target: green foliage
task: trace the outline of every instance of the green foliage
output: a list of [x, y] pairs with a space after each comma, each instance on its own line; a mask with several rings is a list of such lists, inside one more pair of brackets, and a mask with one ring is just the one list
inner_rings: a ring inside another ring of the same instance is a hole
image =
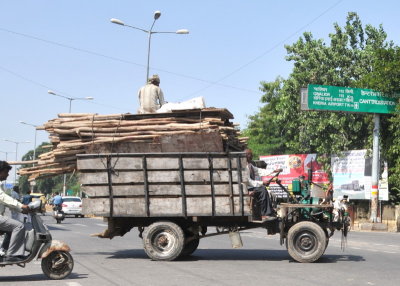
[[[56, 175], [58, 176], [47, 177], [35, 180], [34, 192], [38, 192], [46, 194], [50, 194], [56, 192], [63, 193], [64, 175]], [[67, 174], [66, 187], [68, 189], [72, 189], [76, 195], [80, 193], [80, 185], [77, 178], [76, 174]], [[19, 176], [19, 183], [20, 189], [23, 194], [27, 193], [27, 191], [31, 189], [30, 183], [28, 180], [28, 176]], [[40, 155], [48, 151], [48, 149], [44, 147], [50, 144], [46, 142], [44, 142], [36, 148], [36, 159]], [[25, 161], [33, 160], [33, 150], [29, 150], [22, 158], [22, 160]], [[31, 167], [30, 165], [23, 165], [20, 167], [24, 168]]]
[[[372, 148], [372, 138], [373, 122], [371, 114], [355, 114], [340, 112], [300, 111], [300, 89], [310, 84], [371, 88], [392, 93], [400, 86], [400, 52], [392, 43], [386, 40], [387, 36], [382, 27], [376, 28], [370, 25], [363, 26], [360, 19], [356, 13], [348, 13], [346, 24], [342, 27], [335, 23], [333, 33], [329, 34], [330, 44], [321, 39], [314, 39], [312, 33], [306, 32], [294, 44], [286, 46], [287, 52], [287, 60], [293, 62], [293, 70], [287, 79], [278, 78], [272, 82], [261, 82], [261, 89], [264, 93], [260, 102], [265, 103], [256, 114], [250, 116], [247, 128], [243, 133], [250, 137], [249, 146], [257, 155], [301, 153], [338, 154], [347, 150]], [[400, 128], [400, 117], [396, 115], [382, 120], [382, 137], [391, 160], [390, 164], [400, 165]], [[400, 187], [400, 172], [393, 172], [388, 180]], [[329, 156], [322, 156], [324, 163], [328, 163]]]

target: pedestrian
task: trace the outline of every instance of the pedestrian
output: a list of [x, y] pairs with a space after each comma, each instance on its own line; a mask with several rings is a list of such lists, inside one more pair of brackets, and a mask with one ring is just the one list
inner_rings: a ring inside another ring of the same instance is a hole
[[138, 112], [139, 114], [150, 113], [155, 113], [161, 106], [165, 104], [164, 96], [162, 91], [159, 86], [160, 82], [160, 79], [158, 75], [153, 75], [148, 81], [148, 82], [145, 86], [141, 87], [138, 93], [140, 108], [139, 106]]
[[[4, 216], [4, 207], [17, 210], [21, 212], [28, 212], [29, 206], [22, 204], [8, 195], [0, 187], [0, 205], [2, 208], [0, 211], [0, 232], [6, 232], [6, 237], [9, 236], [9, 242], [7, 246], [6, 244], [8, 239], [4, 238], [2, 246], [2, 251], [1, 251], [3, 255], [1, 259], [3, 261], [13, 262], [17, 262], [25, 259], [24, 255], [25, 247], [24, 241], [25, 237], [25, 228], [23, 223], [8, 217]], [[12, 167], [5, 161], [0, 161], [0, 181], [6, 180]], [[4, 256], [6, 249], [7, 256]]]
[[253, 158], [253, 154], [251, 149], [245, 150], [247, 162], [247, 167], [249, 176], [248, 181], [248, 189], [249, 195], [255, 197], [256, 201], [260, 206], [261, 210], [261, 218], [263, 222], [273, 220], [275, 219], [275, 210], [273, 209], [269, 193], [266, 187], [266, 182], [262, 181], [261, 177], [264, 176], [270, 175], [266, 169], [258, 168], [254, 165], [252, 160]]

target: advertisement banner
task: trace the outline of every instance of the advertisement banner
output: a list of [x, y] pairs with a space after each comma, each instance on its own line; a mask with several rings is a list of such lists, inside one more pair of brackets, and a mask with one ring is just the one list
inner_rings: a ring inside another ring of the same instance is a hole
[[[334, 155], [331, 156], [331, 161], [334, 192], [334, 199], [339, 196], [348, 195], [349, 199], [371, 199], [372, 176], [372, 159], [367, 156], [367, 150], [353, 150], [344, 152], [341, 157]], [[385, 164], [385, 169], [382, 175], [382, 178], [379, 182], [379, 200], [388, 200], [387, 168], [387, 164]]]
[[[308, 179], [308, 171], [312, 168], [312, 182], [319, 184], [329, 184], [328, 174], [322, 170], [322, 166], [317, 162], [317, 154], [292, 154], [290, 155], [282, 155], [260, 156], [260, 160], [265, 161], [267, 165], [266, 169], [270, 172], [280, 168], [284, 170], [279, 175], [282, 185], [287, 187], [291, 184], [294, 179], [298, 179], [301, 175]], [[280, 197], [286, 197], [286, 193], [280, 189], [278, 185], [272, 183], [270, 188], [274, 193]], [[267, 176], [262, 179], [267, 180], [271, 178], [271, 176]]]

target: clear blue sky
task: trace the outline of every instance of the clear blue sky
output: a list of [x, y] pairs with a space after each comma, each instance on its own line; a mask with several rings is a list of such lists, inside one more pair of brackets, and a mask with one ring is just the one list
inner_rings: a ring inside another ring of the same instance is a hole
[[[68, 110], [69, 100], [47, 94], [49, 89], [66, 96], [77, 97], [94, 97], [93, 102], [73, 101], [72, 112], [108, 114], [136, 112], [138, 106], [137, 91], [145, 81], [147, 53], [147, 35], [143, 32], [110, 23], [111, 18], [121, 19], [127, 24], [146, 29], [150, 28], [154, 11], [159, 10], [162, 14], [154, 26], [155, 31], [173, 31], [183, 28], [190, 30], [190, 35], [162, 34], [153, 35], [150, 68], [150, 74], [157, 73], [161, 79], [161, 86], [168, 102], [178, 102], [202, 95], [208, 107], [228, 108], [234, 115], [235, 121], [245, 128], [248, 116], [255, 113], [260, 105], [260, 81], [273, 81], [278, 76], [288, 77], [293, 66], [285, 60], [286, 51], [284, 45], [293, 43], [306, 31], [312, 32], [315, 38], [327, 38], [329, 33], [333, 32], [333, 23], [344, 25], [348, 11], [356, 11], [364, 24], [383, 25], [389, 39], [399, 45], [400, 22], [398, 1], [354, 0], [302, 0], [281, 1], [261, 0], [244, 1], [234, 0], [172, 1], [160, 0], [147, 1], [109, 0], [84, 1], [80, 0], [41, 0], [29, 1], [1, 0], [0, 5], [0, 91], [1, 104], [0, 150], [4, 152], [15, 151], [15, 144], [2, 140], [29, 141], [33, 143], [19, 145], [18, 159], [29, 150], [33, 149], [34, 131], [33, 127], [20, 124], [19, 120], [39, 125]], [[38, 144], [48, 140], [48, 134], [38, 130]], [[15, 160], [15, 153], [10, 153], [8, 159]], [[0, 152], [0, 159], [5, 160], [5, 154]]]

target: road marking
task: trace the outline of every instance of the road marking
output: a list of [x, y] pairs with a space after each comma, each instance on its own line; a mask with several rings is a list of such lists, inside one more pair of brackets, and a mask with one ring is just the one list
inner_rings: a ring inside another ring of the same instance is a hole
[[66, 285], [69, 286], [81, 286], [81, 284], [77, 282], [66, 282]]
[[109, 225], [104, 224], [95, 224], [98, 226], [104, 226], [105, 227]]
[[78, 224], [73, 224], [73, 225], [86, 227], [86, 225], [77, 223]]
[[397, 252], [385, 251], [382, 252], [392, 254], [397, 254]]

